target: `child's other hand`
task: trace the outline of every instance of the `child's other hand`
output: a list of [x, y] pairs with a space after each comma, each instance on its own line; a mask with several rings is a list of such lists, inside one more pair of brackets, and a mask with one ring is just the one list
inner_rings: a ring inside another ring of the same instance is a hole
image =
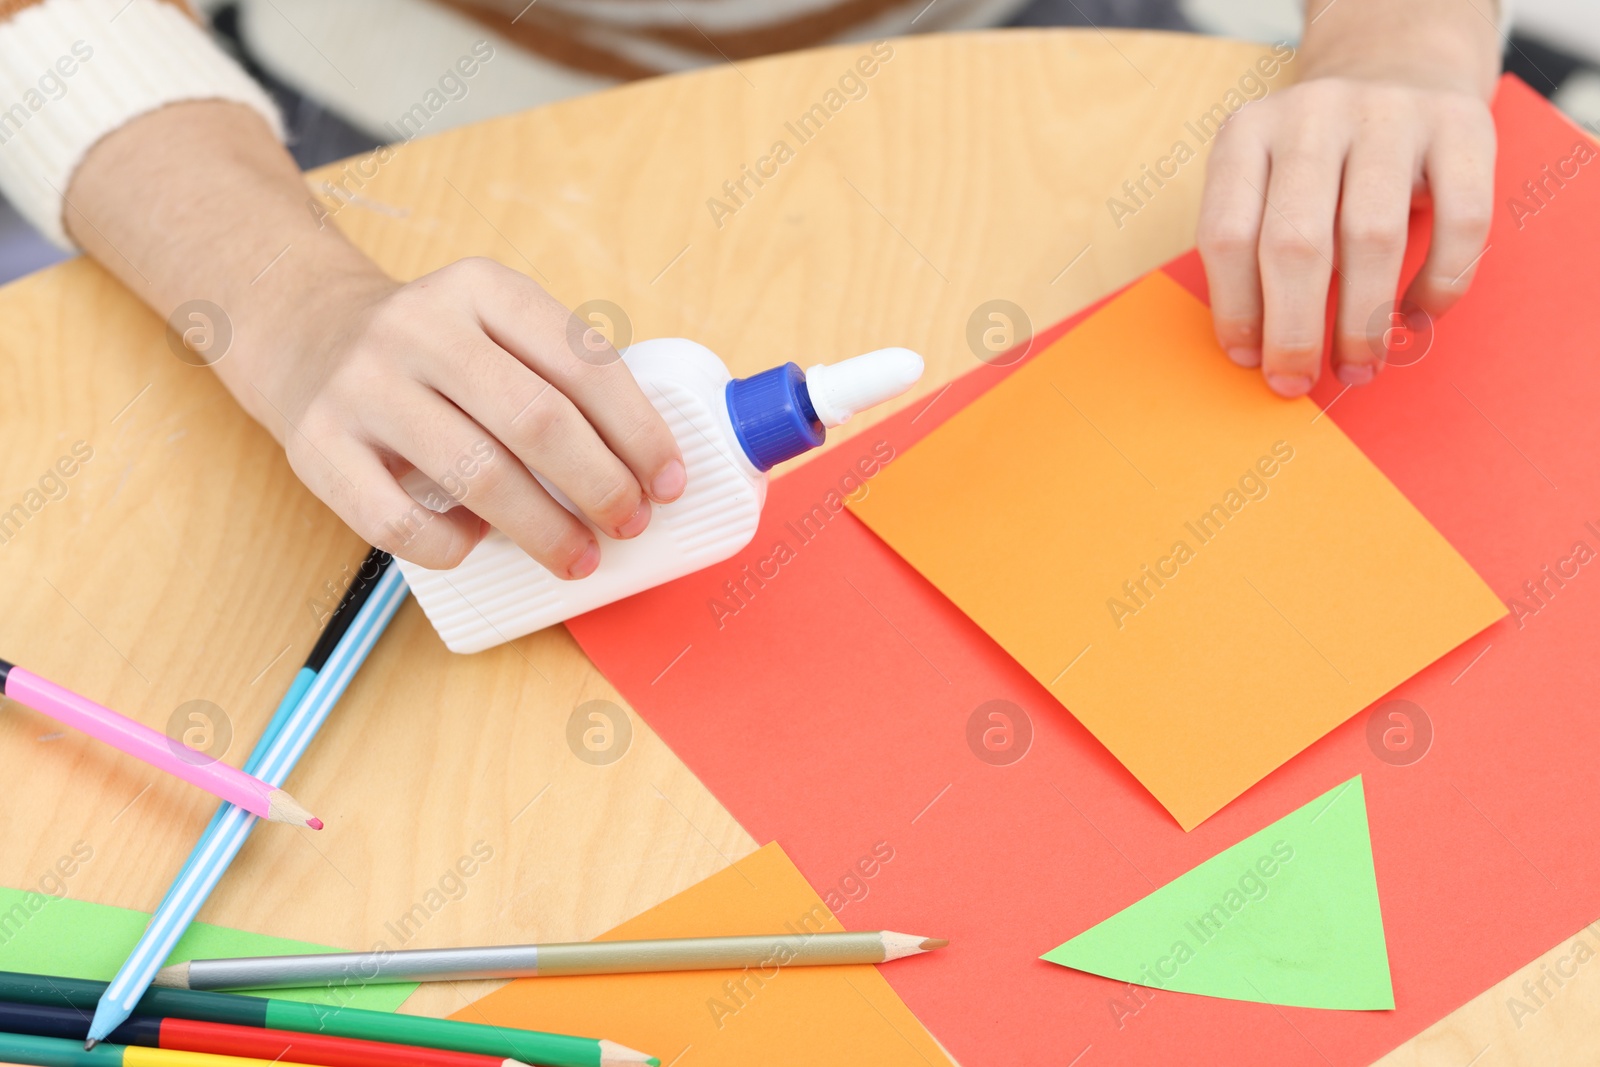
[[1492, 213], [1495, 131], [1485, 99], [1492, 90], [1499, 51], [1492, 24], [1468, 4], [1456, 2], [1442, 30], [1434, 69], [1421, 69], [1413, 46], [1418, 26], [1403, 35], [1384, 23], [1401, 6], [1385, 0], [1381, 10], [1354, 0], [1342, 0], [1308, 33], [1300, 64], [1303, 81], [1243, 108], [1225, 124], [1210, 159], [1196, 240], [1206, 267], [1217, 337], [1230, 358], [1244, 366], [1259, 366], [1272, 390], [1289, 398], [1309, 392], [1320, 373], [1330, 279], [1336, 269], [1340, 280], [1331, 360], [1334, 376], [1348, 385], [1367, 384], [1383, 365], [1385, 331], [1391, 327], [1413, 196], [1428, 195], [1433, 203], [1432, 235], [1426, 261], [1404, 297], [1431, 316], [1444, 312], [1467, 290], [1484, 245]]
[[[558, 577], [579, 578], [591, 573], [600, 561], [596, 538], [533, 478], [537, 470], [610, 537], [639, 535], [650, 519], [651, 503], [675, 500], [685, 488], [685, 469], [676, 442], [615, 351], [533, 280], [487, 259], [467, 259], [401, 286], [376, 273], [333, 281], [289, 331], [302, 342], [279, 346], [270, 369], [258, 362], [239, 398], [279, 437], [298, 476], [365, 540], [402, 558], [433, 568], [453, 567], [482, 539], [485, 522], [500, 530]], [[417, 504], [398, 481], [414, 466], [463, 505], [439, 515]], [[216, 366], [227, 377], [229, 359]]]

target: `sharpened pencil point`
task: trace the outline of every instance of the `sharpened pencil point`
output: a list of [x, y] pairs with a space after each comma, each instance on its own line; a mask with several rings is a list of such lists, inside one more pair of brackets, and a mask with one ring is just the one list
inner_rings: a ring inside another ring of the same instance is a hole
[[99, 1042], [96, 1039], [90, 1038], [85, 1040], [84, 1047], [86, 1051], [92, 1051]]
[[267, 818], [271, 821], [309, 827], [314, 830], [320, 830], [324, 824], [283, 790], [275, 789], [269, 794]]
[[602, 1038], [599, 1042], [601, 1057], [601, 1067], [635, 1067], [641, 1063], [651, 1067], [660, 1067], [660, 1062], [658, 1058]]
[[891, 931], [879, 931], [875, 936], [882, 940], [882, 963], [922, 954], [928, 951], [943, 947], [948, 944], [947, 940]]

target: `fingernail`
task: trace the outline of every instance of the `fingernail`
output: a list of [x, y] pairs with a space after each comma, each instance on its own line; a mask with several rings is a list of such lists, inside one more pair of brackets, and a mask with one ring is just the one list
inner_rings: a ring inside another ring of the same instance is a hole
[[1342, 383], [1351, 386], [1362, 386], [1371, 382], [1375, 376], [1375, 367], [1370, 364], [1348, 364], [1342, 364], [1335, 369], [1335, 374]]
[[1286, 374], [1268, 374], [1265, 379], [1270, 388], [1281, 396], [1291, 398], [1302, 396], [1309, 392], [1312, 386], [1312, 380], [1309, 376]]
[[615, 536], [619, 539], [627, 539], [636, 536], [646, 528], [651, 516], [651, 509], [649, 500], [642, 500], [639, 506], [630, 518], [616, 529]]
[[1240, 347], [1226, 349], [1227, 356], [1239, 366], [1250, 368], [1259, 366], [1261, 362], [1261, 353], [1260, 348]]
[[664, 466], [651, 483], [650, 489], [652, 498], [664, 502], [673, 500], [683, 493], [686, 484], [686, 473], [684, 465], [680, 460], [674, 459]]
[[598, 565], [600, 558], [600, 551], [598, 545], [591, 541], [582, 555], [568, 568], [567, 574], [570, 579], [581, 579], [594, 572]]

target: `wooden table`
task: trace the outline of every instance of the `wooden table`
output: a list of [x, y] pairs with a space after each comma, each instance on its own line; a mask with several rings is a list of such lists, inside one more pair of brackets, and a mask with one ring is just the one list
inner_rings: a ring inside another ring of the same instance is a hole
[[[973, 366], [968, 319], [986, 300], [1010, 300], [1040, 329], [1189, 247], [1202, 186], [1203, 162], [1189, 162], [1133, 215], [1114, 221], [1106, 199], [1157, 159], [1258, 60], [1258, 46], [1166, 35], [1071, 30], [899, 40], [853, 99], [801, 144], [791, 128], [870, 49], [854, 45], [657, 80], [405, 144], [388, 157], [318, 172], [358, 192], [335, 221], [396, 277], [411, 278], [465, 256], [488, 256], [534, 276], [570, 306], [602, 300], [624, 309], [635, 338], [682, 334], [706, 343], [742, 374], [786, 360], [831, 360], [891, 343], [912, 346], [929, 358], [920, 396]], [[241, 759], [305, 654], [363, 547], [295, 478], [269, 436], [244, 416], [210, 374], [173, 357], [160, 322], [93, 264], [75, 260], [0, 289], [0, 362], [10, 402], [0, 430], [0, 512], [19, 500], [79, 440], [94, 456], [0, 544], [0, 645], [5, 655], [164, 728], [189, 700], [211, 701], [232, 725], [231, 759]], [[447, 653], [413, 602], [404, 609], [290, 784], [331, 824], [321, 835], [263, 826], [201, 916], [208, 921], [351, 948], [371, 947], [481, 841], [494, 851], [459, 896], [428, 913], [412, 946], [588, 938], [722, 868], [757, 844], [638, 718], [627, 757], [604, 767], [577, 760], [564, 741], [567, 717], [581, 701], [620, 698], [560, 627], [471, 658]], [[151, 909], [214, 806], [200, 794], [10, 704], [0, 716], [0, 765], [6, 768], [0, 884], [30, 886], [78, 843], [93, 853], [67, 882], [72, 897]], [[1600, 972], [1583, 971], [1556, 1002], [1517, 1031], [1494, 990], [1394, 1054], [1392, 1063], [1577, 1063], [1600, 1015]], [[409, 1009], [444, 1013], [480, 991], [449, 986], [416, 994]], [[730, 200], [747, 167], [765, 174]], [[769, 156], [778, 139], [793, 149], [781, 162]]]

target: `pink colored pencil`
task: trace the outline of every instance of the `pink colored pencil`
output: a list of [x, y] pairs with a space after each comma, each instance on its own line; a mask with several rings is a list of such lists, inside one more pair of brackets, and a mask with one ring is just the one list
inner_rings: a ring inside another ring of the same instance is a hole
[[58, 685], [0, 659], [0, 694], [106, 743], [142, 761], [270, 821], [321, 829], [324, 825], [284, 791]]

